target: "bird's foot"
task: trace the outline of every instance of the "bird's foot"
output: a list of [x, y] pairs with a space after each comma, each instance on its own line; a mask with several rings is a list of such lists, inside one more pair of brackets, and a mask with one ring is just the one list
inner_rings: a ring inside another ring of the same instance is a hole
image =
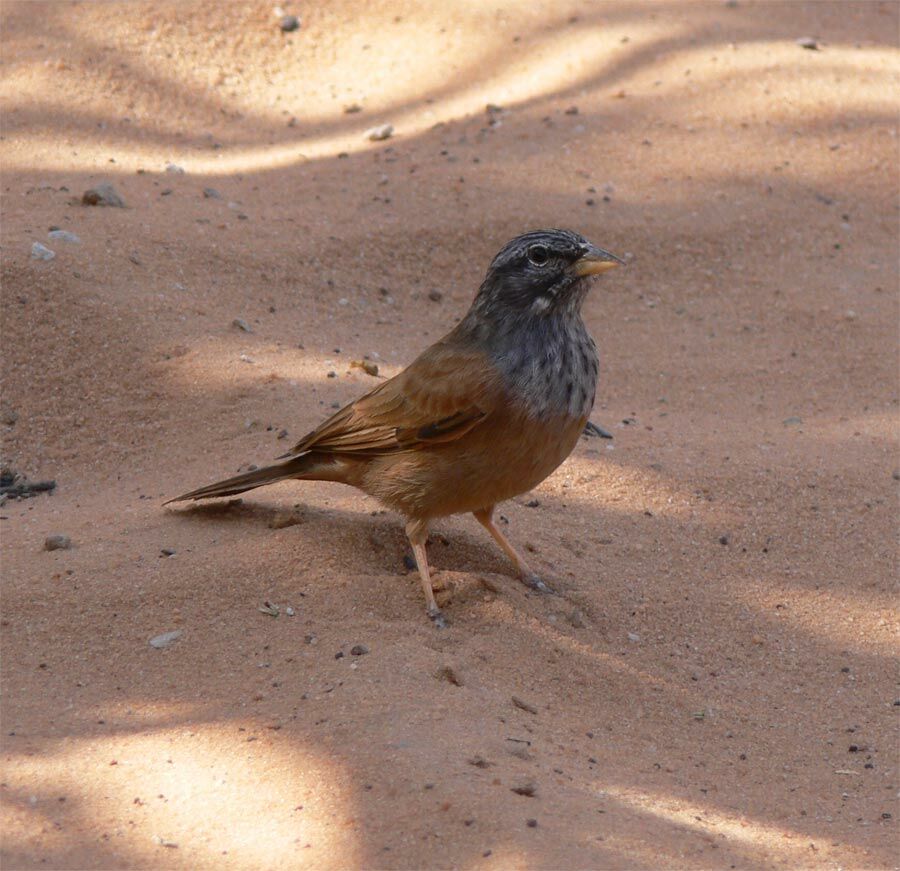
[[428, 616], [437, 629], [442, 629], [448, 627], [448, 622], [442, 611], [438, 607], [433, 608], [428, 608], [427, 611]]
[[544, 594], [554, 594], [554, 590], [547, 585], [538, 575], [534, 573], [522, 575], [521, 579], [524, 584], [531, 589]]

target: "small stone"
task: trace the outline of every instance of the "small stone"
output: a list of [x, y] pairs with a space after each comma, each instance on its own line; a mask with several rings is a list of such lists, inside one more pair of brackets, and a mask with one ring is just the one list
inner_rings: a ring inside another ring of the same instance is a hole
[[404, 554], [403, 561], [405, 568], [409, 571], [413, 571], [417, 569], [417, 565], [415, 559], [411, 554], [407, 553], [408, 554]]
[[371, 376], [377, 376], [379, 372], [379, 368], [377, 364], [367, 360], [355, 360], [350, 362], [350, 368], [358, 368], [363, 370], [367, 374]]
[[565, 115], [579, 115], [579, 110], [577, 106], [571, 106], [565, 110]]
[[13, 426], [17, 421], [19, 416], [18, 413], [5, 403], [1, 403], [0, 406], [0, 422], [8, 426]]
[[53, 229], [48, 234], [48, 238], [55, 241], [61, 241], [73, 244], [81, 244], [81, 239], [75, 234], [69, 231], [61, 229]]
[[582, 629], [585, 627], [585, 623], [583, 615], [579, 609], [575, 609], [568, 617], [569, 622], [575, 629]]
[[533, 705], [516, 696], [512, 696], [511, 700], [515, 706], [534, 715], [538, 715], [538, 709]]
[[632, 643], [639, 643], [641, 639], [637, 633], [629, 632], [627, 636], [628, 641]]
[[535, 782], [528, 781], [511, 787], [511, 791], [519, 795], [530, 797], [534, 796], [537, 788]]
[[153, 637], [149, 641], [149, 645], [157, 649], [163, 649], [169, 646], [179, 639], [183, 634], [181, 630], [173, 630]]
[[361, 112], [363, 108], [358, 104], [354, 103], [347, 106], [345, 106], [343, 110], [345, 114], [353, 114]]
[[539, 499], [532, 499], [526, 502], [526, 507], [533, 508], [539, 507], [540, 503]]
[[294, 511], [281, 511], [274, 514], [267, 524], [268, 528], [273, 529], [280, 529], [302, 524], [304, 520], [303, 516]]
[[286, 14], [280, 18], [279, 25], [280, 29], [284, 32], [293, 32], [300, 28], [300, 21], [298, 17], [294, 15]]
[[241, 318], [234, 318], [231, 325], [243, 331], [249, 333], [253, 333], [253, 330], [247, 322]]
[[797, 426], [802, 424], [802, 418], [796, 416], [792, 416], [783, 420], [783, 425], [788, 426]]
[[809, 50], [819, 50], [819, 45], [816, 39], [809, 37], [801, 37], [796, 40], [796, 44], [802, 48]]
[[180, 166], [173, 163], [168, 163], [165, 168], [165, 171], [170, 174], [185, 174], [184, 168]]
[[453, 667], [448, 665], [445, 665], [440, 668], [436, 674], [436, 678], [440, 680], [445, 680], [455, 686], [461, 687], [465, 684], [462, 679]]
[[436, 289], [432, 289], [428, 294], [429, 301], [437, 302], [441, 302], [443, 298], [442, 292]]
[[356, 656], [362, 656], [367, 654], [370, 652], [368, 647], [363, 644], [357, 644], [352, 647], [350, 651], [351, 655]]
[[220, 193], [214, 188], [210, 187], [203, 188], [203, 194], [204, 198], [218, 199], [222, 198]]
[[538, 824], [537, 820], [532, 818], [533, 819], [527, 819], [526, 822], [526, 826], [530, 828], [535, 828], [539, 825]]
[[47, 537], [44, 542], [44, 550], [51, 551], [63, 549], [70, 549], [72, 546], [71, 538], [63, 534], [54, 534]]
[[165, 547], [161, 549], [161, 555], [167, 557], [174, 556], [177, 551], [173, 548], [169, 547]]
[[363, 135], [371, 141], [382, 141], [388, 139], [394, 134], [394, 126], [389, 124], [385, 124], [371, 128]]
[[719, 537], [718, 542], [722, 545], [728, 545], [729, 543], [729, 539], [727, 535], [723, 535]]
[[115, 189], [112, 184], [107, 183], [103, 183], [85, 191], [82, 197], [82, 204], [92, 206], [104, 206], [121, 208], [125, 208], [125, 202]]
[[49, 261], [55, 258], [55, 252], [45, 246], [39, 242], [33, 242], [31, 249], [31, 257], [38, 260]]

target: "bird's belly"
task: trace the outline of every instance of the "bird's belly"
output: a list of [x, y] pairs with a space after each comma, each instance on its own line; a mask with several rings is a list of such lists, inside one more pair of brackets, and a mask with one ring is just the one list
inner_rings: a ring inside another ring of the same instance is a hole
[[532, 489], [556, 469], [571, 452], [584, 428], [585, 418], [560, 416], [549, 420], [520, 418], [503, 427], [487, 425], [478, 428], [459, 441], [371, 459], [357, 486], [408, 517], [427, 518], [472, 511], [489, 506]]

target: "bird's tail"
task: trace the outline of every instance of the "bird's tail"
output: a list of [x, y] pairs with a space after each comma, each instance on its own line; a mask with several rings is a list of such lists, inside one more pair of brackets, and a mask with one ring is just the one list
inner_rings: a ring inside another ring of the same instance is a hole
[[320, 479], [332, 479], [329, 469], [333, 471], [334, 461], [329, 458], [314, 454], [308, 453], [290, 459], [283, 463], [277, 463], [234, 476], [193, 490], [168, 500], [164, 504], [174, 502], [231, 496], [261, 486], [293, 478]]

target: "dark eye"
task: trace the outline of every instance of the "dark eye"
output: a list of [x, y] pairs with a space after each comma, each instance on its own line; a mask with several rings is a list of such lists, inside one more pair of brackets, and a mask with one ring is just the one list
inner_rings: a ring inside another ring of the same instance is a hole
[[549, 253], [546, 247], [542, 245], [533, 245], [527, 250], [527, 255], [532, 264], [539, 266], [546, 265], [549, 259]]

